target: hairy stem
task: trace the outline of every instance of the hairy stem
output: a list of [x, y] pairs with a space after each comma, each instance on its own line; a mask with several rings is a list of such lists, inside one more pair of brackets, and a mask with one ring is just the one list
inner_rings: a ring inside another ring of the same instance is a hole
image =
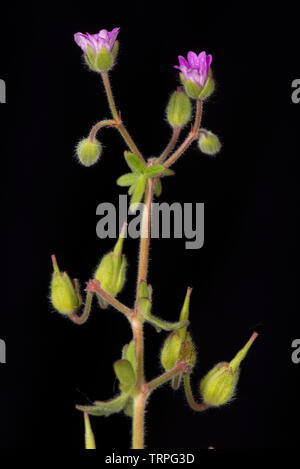
[[140, 281], [147, 281], [147, 272], [150, 241], [151, 215], [151, 207], [153, 195], [153, 179], [148, 180], [145, 196], [145, 203], [143, 211], [141, 233], [137, 288], [135, 307], [135, 316], [131, 321], [136, 347], [137, 371], [136, 394], [134, 398], [134, 404], [132, 424], [132, 449], [143, 449], [144, 441], [144, 413], [147, 394], [145, 390], [144, 373], [144, 353], [143, 318], [138, 307], [138, 298]]
[[102, 288], [99, 281], [94, 279], [95, 280], [90, 280], [87, 287], [87, 291], [92, 292], [94, 292], [99, 295], [105, 300], [112, 306], [116, 309], [124, 314], [130, 322], [133, 311], [115, 298], [110, 295], [104, 290]]
[[145, 407], [147, 396], [147, 394], [141, 391], [136, 394], [133, 400], [133, 416], [132, 423], [133, 421], [132, 432], [132, 449], [144, 449], [144, 419]]
[[117, 124], [118, 123], [114, 120], [110, 120], [112, 119], [108, 120], [103, 120], [94, 125], [94, 126], [91, 130], [89, 136], [89, 140], [92, 142], [95, 138], [96, 134], [100, 128], [109, 126], [116, 126]]
[[101, 73], [101, 74], [106, 92], [109, 105], [112, 114], [115, 121], [116, 126], [125, 141], [132, 152], [138, 156], [141, 160], [141, 161], [145, 162], [144, 158], [134, 142], [132, 138], [125, 127], [118, 113], [112, 92], [108, 73], [105, 71]]
[[182, 372], [183, 368], [183, 366], [181, 362], [177, 362], [174, 367], [170, 370], [162, 374], [156, 378], [147, 383], [147, 388], [151, 391], [165, 383], [170, 380], [175, 376]]
[[153, 191], [154, 183], [153, 179], [149, 179], [146, 190], [145, 198], [145, 202], [142, 219], [141, 235], [140, 244], [139, 266], [138, 270], [138, 274], [137, 289], [139, 286], [141, 281], [147, 281], [147, 274], [149, 253], [150, 239], [151, 217], [151, 207], [153, 195]]
[[181, 129], [179, 126], [173, 128], [173, 133], [171, 138], [167, 146], [156, 162], [157, 164], [161, 164], [167, 157], [173, 149], [177, 142]]
[[197, 100], [196, 110], [196, 114], [194, 124], [191, 131], [187, 137], [177, 150], [174, 152], [164, 164], [165, 168], [167, 168], [171, 166], [184, 152], [190, 145], [198, 136], [198, 133], [201, 121], [202, 111], [202, 102], [201, 100]]
[[73, 313], [68, 316], [73, 322], [79, 325], [80, 325], [86, 322], [89, 316], [91, 308], [93, 293], [89, 292], [87, 292], [85, 305], [84, 308], [83, 312], [81, 316], [78, 316], [76, 312]]
[[184, 377], [184, 388], [187, 401], [189, 405], [193, 410], [198, 411], [202, 411], [207, 410], [208, 406], [205, 402], [199, 403], [197, 403], [194, 399], [192, 392], [190, 380], [190, 374], [185, 374]]

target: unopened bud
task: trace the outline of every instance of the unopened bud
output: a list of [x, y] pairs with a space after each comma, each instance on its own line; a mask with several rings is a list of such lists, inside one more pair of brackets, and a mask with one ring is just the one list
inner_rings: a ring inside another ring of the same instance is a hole
[[217, 136], [212, 133], [213, 132], [205, 131], [205, 133], [201, 132], [199, 140], [199, 147], [202, 152], [209, 155], [215, 155], [219, 152], [221, 148], [221, 144]]
[[174, 331], [170, 334], [169, 334], [164, 343], [163, 347], [161, 351], [161, 363], [165, 370], [167, 371], [173, 368], [180, 357], [180, 352], [182, 341], [181, 337], [178, 331]]
[[172, 127], [182, 127], [190, 121], [191, 115], [191, 104], [190, 100], [186, 94], [182, 92], [182, 88], [178, 88], [171, 96], [168, 104], [167, 111], [167, 115], [168, 121]]
[[76, 153], [80, 162], [85, 166], [87, 167], [91, 166], [97, 162], [101, 155], [102, 151], [102, 147], [100, 143], [100, 142], [95, 139], [92, 142], [88, 139], [84, 139], [78, 143], [76, 150]]
[[240, 370], [239, 366], [241, 362], [245, 357], [250, 347], [257, 336], [257, 333], [254, 333], [246, 344], [238, 353], [230, 363], [224, 362], [218, 364], [210, 370], [200, 383], [200, 389], [204, 402], [210, 406], [220, 406], [230, 401], [234, 394], [239, 377]]
[[55, 309], [62, 314], [70, 314], [76, 311], [80, 305], [81, 301], [80, 297], [75, 290], [74, 286], [71, 280], [66, 272], [61, 273], [56, 262], [56, 258], [53, 254], [52, 259], [54, 271], [52, 276], [51, 285], [51, 301]]

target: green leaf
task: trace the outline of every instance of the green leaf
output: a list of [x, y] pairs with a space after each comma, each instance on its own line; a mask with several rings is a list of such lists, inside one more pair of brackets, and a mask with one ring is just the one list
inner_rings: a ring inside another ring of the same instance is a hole
[[123, 349], [123, 355], [122, 357], [130, 362], [132, 366], [134, 371], [136, 372], [137, 365], [136, 356], [135, 340], [134, 339], [128, 344]]
[[124, 408], [124, 412], [127, 416], [132, 417], [133, 417], [133, 399], [130, 397], [126, 403], [125, 407]]
[[174, 322], [174, 323], [170, 322], [154, 316], [152, 314], [148, 314], [144, 316], [144, 319], [155, 327], [157, 328], [157, 327], [166, 331], [169, 331], [178, 330], [184, 327], [188, 326], [189, 322], [188, 320]]
[[108, 401], [95, 401], [94, 405], [86, 406], [76, 406], [80, 411], [86, 412], [90, 415], [99, 416], [108, 416], [114, 413], [118, 413], [118, 412], [122, 411], [130, 395], [122, 393], [118, 396]]
[[118, 178], [117, 183], [117, 185], [124, 187], [125, 186], [131, 186], [138, 178], [138, 174], [136, 173], [127, 173]]
[[136, 381], [136, 377], [135, 372], [129, 360], [125, 359], [121, 359], [116, 361], [113, 366], [114, 368], [115, 373], [120, 382], [120, 387], [122, 391], [126, 393], [132, 390], [135, 385]]
[[161, 197], [160, 196], [162, 192], [162, 186], [161, 179], [157, 179], [154, 185], [154, 192], [157, 197]]
[[133, 153], [132, 153], [125, 151], [124, 154], [125, 159], [130, 169], [134, 172], [136, 172], [142, 174], [146, 168], [144, 163], [140, 160], [138, 156]]
[[161, 174], [165, 171], [165, 167], [163, 165], [157, 164], [155, 165], [153, 165], [146, 168], [144, 172], [145, 176], [150, 178], [153, 177], [157, 176]]
[[133, 183], [130, 187], [128, 191], [128, 194], [131, 195], [132, 195], [135, 189], [136, 185], [136, 183]]
[[162, 176], [170, 176], [175, 175], [175, 171], [171, 169], [167, 168], [167, 170], [166, 168], [162, 174], [164, 175]]
[[136, 210], [136, 207], [134, 207], [134, 204], [138, 204], [140, 203], [144, 193], [146, 184], [146, 179], [145, 175], [141, 175], [137, 181], [135, 187], [134, 191], [131, 198], [130, 205], [130, 209], [134, 214]]

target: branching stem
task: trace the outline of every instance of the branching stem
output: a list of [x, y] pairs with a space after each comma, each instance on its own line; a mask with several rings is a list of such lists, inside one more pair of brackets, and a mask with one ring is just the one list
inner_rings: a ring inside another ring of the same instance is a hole
[[201, 100], [197, 100], [196, 110], [196, 114], [194, 124], [189, 134], [184, 141], [180, 146], [168, 159], [164, 164], [165, 168], [169, 168], [184, 152], [191, 144], [194, 140], [198, 138], [198, 133], [201, 121], [202, 113], [202, 102]]
[[101, 73], [110, 109], [113, 117], [116, 123], [116, 126], [125, 141], [132, 152], [138, 156], [141, 160], [141, 161], [145, 162], [143, 157], [123, 123], [117, 110], [112, 91], [109, 78], [108, 72], [105, 71]]

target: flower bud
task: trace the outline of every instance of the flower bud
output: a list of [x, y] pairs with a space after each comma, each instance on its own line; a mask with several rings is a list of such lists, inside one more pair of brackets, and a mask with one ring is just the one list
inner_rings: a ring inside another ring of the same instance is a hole
[[59, 312], [67, 315], [73, 313], [80, 305], [81, 299], [75, 289], [71, 280], [66, 272], [61, 273], [58, 267], [55, 256], [53, 254], [52, 259], [54, 271], [52, 276], [51, 285], [51, 301], [54, 308]]
[[221, 148], [221, 144], [217, 136], [212, 133], [213, 132], [205, 131], [205, 133], [201, 132], [200, 137], [198, 142], [200, 150], [204, 153], [210, 155], [215, 155], [219, 152]]
[[97, 72], [102, 72], [110, 70], [113, 67], [118, 50], [118, 42], [116, 39], [119, 32], [119, 28], [114, 28], [111, 32], [104, 29], [95, 34], [88, 34], [90, 33], [83, 34], [79, 32], [74, 35], [75, 41], [83, 51], [85, 60], [90, 69]]
[[183, 93], [180, 87], [172, 94], [168, 104], [167, 111], [167, 119], [171, 126], [176, 127], [183, 127], [190, 120], [191, 116], [191, 103], [189, 98]]
[[163, 347], [161, 351], [161, 363], [165, 370], [167, 371], [173, 368], [178, 360], [179, 360], [182, 341], [181, 337], [177, 330], [169, 334], [164, 343]]
[[[126, 228], [125, 224], [121, 232], [118, 240], [113, 251], [105, 255], [102, 259], [96, 271], [94, 276], [100, 283], [102, 288], [109, 294], [114, 297], [120, 292], [124, 285], [126, 278], [125, 274], [126, 268], [126, 259], [124, 254], [122, 254], [122, 250], [124, 237], [124, 233]], [[99, 298], [100, 303], [103, 308], [107, 307], [107, 303], [101, 298]]]
[[187, 55], [187, 59], [181, 56], [178, 57], [179, 61], [179, 66], [174, 67], [180, 70], [180, 78], [185, 88], [186, 93], [193, 99], [204, 99], [211, 95], [214, 89], [214, 80], [213, 80], [210, 66], [212, 61], [212, 56], [203, 51], [198, 55], [194, 52], [190, 51]]
[[77, 146], [76, 152], [79, 160], [83, 165], [87, 167], [91, 166], [97, 162], [102, 152], [102, 147], [100, 143], [100, 142], [95, 139], [92, 142], [88, 139], [82, 139]]
[[257, 336], [257, 333], [254, 333], [246, 344], [237, 354], [231, 362], [222, 362], [216, 365], [207, 374], [200, 382], [200, 389], [204, 402], [210, 406], [220, 406], [227, 403], [233, 397], [238, 380], [240, 371], [239, 366], [241, 362], [245, 357], [250, 347]]

